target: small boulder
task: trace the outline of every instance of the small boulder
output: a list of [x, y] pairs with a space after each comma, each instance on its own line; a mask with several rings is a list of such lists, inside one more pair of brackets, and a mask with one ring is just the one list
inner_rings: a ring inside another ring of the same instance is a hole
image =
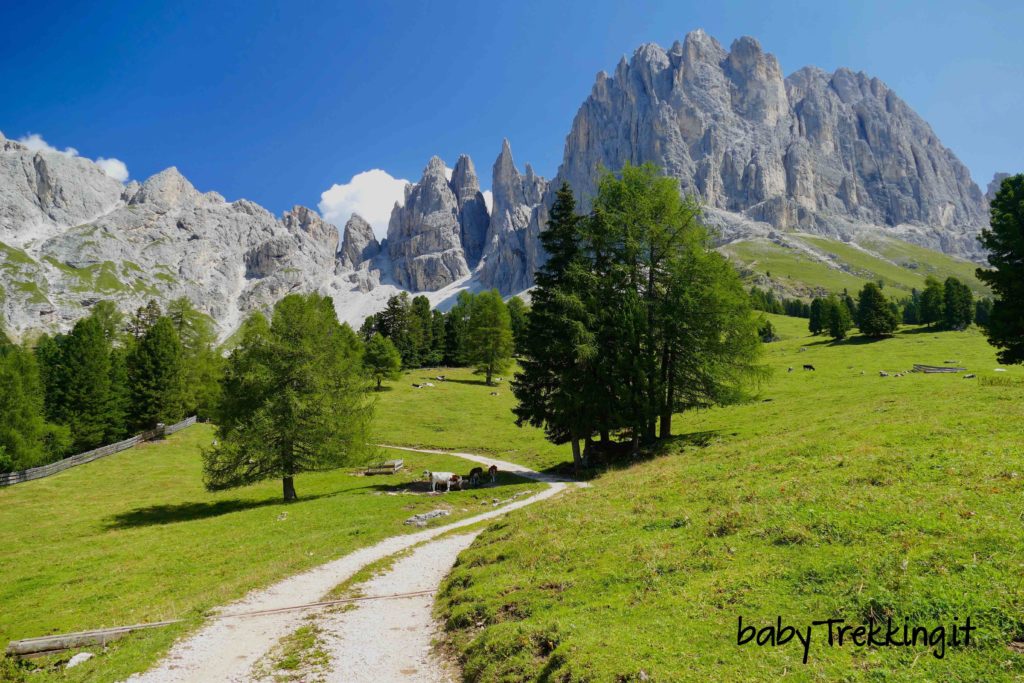
[[71, 657], [71, 658], [66, 665], [66, 668], [72, 668], [89, 660], [95, 656], [92, 652], [81, 652]]

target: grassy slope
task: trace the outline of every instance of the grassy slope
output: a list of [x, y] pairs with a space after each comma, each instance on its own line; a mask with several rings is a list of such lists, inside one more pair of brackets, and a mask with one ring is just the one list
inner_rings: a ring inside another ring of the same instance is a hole
[[[296, 481], [300, 502], [283, 505], [278, 480], [231, 491], [209, 494], [202, 487], [199, 448], [213, 439], [210, 425], [198, 425], [159, 443], [150, 444], [38, 481], [0, 489], [0, 605], [0, 640], [184, 617], [194, 625], [205, 610], [239, 597], [249, 590], [335, 558], [385, 537], [415, 530], [401, 523], [413, 514], [443, 506], [453, 506], [451, 521], [489, 506], [494, 489], [453, 493], [444, 497], [380, 495], [379, 487], [405, 483], [427, 468], [466, 471], [474, 465], [449, 456], [402, 454], [407, 470], [393, 476], [353, 477], [346, 470], [298, 475]], [[110, 653], [68, 672], [72, 680], [112, 680], [145, 666], [166, 648], [182, 628], [148, 632], [112, 649]], [[508, 482], [502, 494], [529, 486]]]
[[735, 242], [723, 248], [738, 264], [755, 273], [766, 274], [794, 294], [807, 295], [824, 291], [859, 290], [866, 281], [883, 281], [895, 296], [905, 296], [912, 288], [923, 289], [925, 278], [931, 275], [943, 280], [951, 275], [971, 286], [977, 296], [988, 292], [973, 273], [978, 265], [937, 252], [890, 238], [872, 238], [863, 244], [864, 249], [839, 241], [808, 235], [788, 234], [787, 238], [801, 243], [827, 256], [842, 268], [836, 269], [801, 250], [782, 246], [763, 239]]
[[[507, 383], [511, 373], [497, 386], [488, 388], [481, 377], [464, 368], [417, 369], [404, 374], [401, 380], [391, 383], [380, 396], [374, 427], [376, 440], [394, 445], [421, 446], [486, 454], [505, 459], [537, 469], [543, 469], [572, 460], [569, 446], [554, 446], [545, 440], [542, 431], [528, 426], [516, 427], [511, 410], [516, 403]], [[433, 383], [434, 387], [415, 389], [412, 384]], [[445, 375], [450, 381], [440, 382], [433, 378], [439, 375]]]
[[[490, 527], [463, 556], [442, 590], [438, 605], [472, 680], [638, 681], [641, 669], [656, 681], [773, 680], [788, 674], [799, 680], [998, 680], [1024, 676], [1024, 658], [1006, 649], [1011, 640], [1024, 640], [1024, 457], [1024, 368], [996, 374], [994, 355], [977, 331], [938, 333], [911, 329], [890, 340], [836, 344], [804, 336], [802, 321], [774, 316], [773, 323], [789, 338], [770, 345], [768, 359], [776, 374], [763, 391], [764, 401], [689, 415], [677, 421], [678, 438], [661, 457], [600, 476], [590, 489], [518, 512]], [[979, 629], [975, 647], [948, 651], [941, 661], [922, 648], [827, 648], [823, 631], [815, 632], [808, 665], [796, 641], [784, 647], [736, 647], [737, 617], [765, 626], [780, 615], [791, 625], [839, 616], [860, 624], [872, 613], [931, 626], [969, 615]], [[881, 378], [878, 370], [900, 371], [915, 362], [938, 364], [955, 358], [980, 378], [923, 374]], [[816, 365], [816, 373], [800, 371], [804, 362]]]

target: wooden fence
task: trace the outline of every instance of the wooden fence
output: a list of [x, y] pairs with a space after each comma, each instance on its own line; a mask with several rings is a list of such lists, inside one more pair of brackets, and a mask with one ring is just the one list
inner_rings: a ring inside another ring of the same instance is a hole
[[0, 474], [0, 486], [7, 486], [49, 476], [68, 469], [133, 447], [142, 442], [154, 439], [164, 435], [169, 435], [194, 424], [196, 420], [196, 416], [192, 416], [174, 425], [163, 426], [143, 432], [123, 441], [107, 445], [42, 466], [21, 471], [4, 474]]

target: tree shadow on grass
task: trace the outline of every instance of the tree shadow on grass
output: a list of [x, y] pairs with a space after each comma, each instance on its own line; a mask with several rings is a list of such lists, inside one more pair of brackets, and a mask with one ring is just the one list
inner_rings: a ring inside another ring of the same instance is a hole
[[[245, 500], [235, 499], [212, 502], [193, 502], [142, 507], [116, 514], [107, 519], [106, 529], [110, 530], [142, 527], [200, 520], [252, 509], [271, 506], [286, 506], [292, 504], [279, 498], [271, 498], [263, 500]], [[332, 493], [301, 497], [295, 502], [299, 503], [336, 495]]]
[[[488, 386], [484, 379], [465, 379], [447, 378], [443, 382], [469, 385], [497, 387], [503, 383], [499, 382]], [[433, 381], [437, 382], [436, 378], [428, 378], [428, 381]]]
[[915, 327], [909, 327], [899, 330], [896, 334], [903, 335], [932, 334], [937, 335], [939, 332], [946, 331], [936, 327], [919, 326]]
[[[366, 485], [358, 489], [389, 493], [400, 493], [431, 494], [431, 483], [424, 478], [391, 484], [383, 483]], [[530, 480], [510, 473], [498, 472], [496, 483], [491, 482], [484, 467], [483, 481], [477, 486], [472, 486], [467, 482], [462, 491], [474, 491], [500, 488], [505, 486], [516, 485], [530, 482]], [[445, 485], [437, 485], [437, 493], [446, 492]], [[453, 487], [452, 492], [460, 490]]]
[[591, 464], [581, 472], [577, 474], [572, 462], [564, 462], [544, 470], [543, 473], [584, 481], [590, 480], [608, 472], [620, 470], [667, 455], [678, 454], [686, 448], [704, 448], [710, 445], [717, 437], [727, 435], [721, 430], [707, 430], [675, 435], [641, 447], [636, 453], [631, 453], [628, 444], [623, 442], [614, 442], [612, 450], [608, 452], [596, 452], [588, 456]]
[[892, 336], [874, 337], [870, 337], [858, 334], [841, 340], [829, 339], [825, 339], [805, 344], [804, 347], [819, 346], [837, 347], [846, 346], [856, 346], [885, 341], [892, 338]]

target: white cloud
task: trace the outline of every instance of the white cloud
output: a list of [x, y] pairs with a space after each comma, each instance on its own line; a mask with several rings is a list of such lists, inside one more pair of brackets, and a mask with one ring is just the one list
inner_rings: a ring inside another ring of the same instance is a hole
[[395, 203], [404, 204], [404, 188], [409, 181], [397, 178], [380, 169], [373, 169], [356, 174], [348, 183], [332, 185], [330, 189], [323, 192], [318, 207], [324, 219], [342, 229], [353, 213], [357, 213], [370, 224], [379, 240], [385, 237], [392, 209]]
[[[79, 151], [71, 146], [61, 150], [47, 143], [41, 135], [36, 133], [30, 133], [16, 140], [34, 152], [38, 151], [58, 153], [70, 157], [79, 157]], [[106, 175], [123, 183], [129, 179], [129, 173], [125, 163], [115, 158], [109, 158], [99, 157], [94, 161]]]
[[106, 159], [108, 158], [98, 157], [95, 162], [104, 172], [106, 175], [123, 183], [127, 181], [129, 177], [128, 169], [125, 163], [115, 158]]
[[493, 195], [491, 190], [481, 191], [489, 214], [493, 211]]

